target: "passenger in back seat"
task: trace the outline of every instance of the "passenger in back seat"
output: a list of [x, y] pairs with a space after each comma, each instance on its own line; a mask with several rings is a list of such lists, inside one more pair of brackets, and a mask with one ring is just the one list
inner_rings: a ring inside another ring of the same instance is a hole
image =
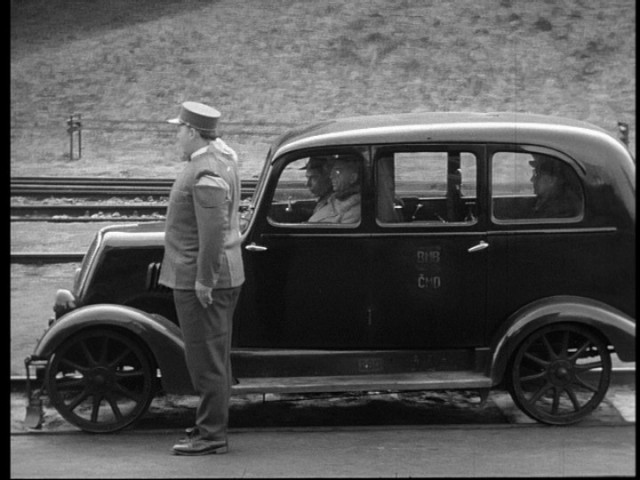
[[534, 169], [531, 179], [537, 199], [532, 212], [532, 218], [561, 218], [578, 216], [581, 203], [580, 199], [574, 188], [570, 167], [559, 160], [539, 154], [534, 154], [534, 159], [529, 163]]

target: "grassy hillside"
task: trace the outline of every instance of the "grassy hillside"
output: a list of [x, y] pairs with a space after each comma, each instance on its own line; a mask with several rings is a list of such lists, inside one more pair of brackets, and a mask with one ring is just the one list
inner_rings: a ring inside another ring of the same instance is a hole
[[[186, 99], [207, 101], [223, 112], [225, 122], [279, 122], [263, 135], [229, 134], [224, 137], [240, 153], [243, 178], [256, 174], [273, 131], [282, 131], [283, 126], [347, 115], [426, 110], [457, 111], [517, 111], [561, 115], [591, 122], [617, 135], [617, 121], [631, 124], [631, 150], [635, 153], [635, 2], [631, 0], [348, 0], [13, 0], [11, 11], [11, 174], [173, 176], [177, 168], [173, 129], [161, 122], [177, 113], [179, 104]], [[71, 112], [83, 115], [82, 160], [71, 160], [65, 122]]]

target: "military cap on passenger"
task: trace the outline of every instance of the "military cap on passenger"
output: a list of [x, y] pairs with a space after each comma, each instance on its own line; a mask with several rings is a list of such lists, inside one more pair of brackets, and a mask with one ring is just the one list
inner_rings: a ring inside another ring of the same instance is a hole
[[332, 165], [335, 161], [352, 162], [358, 162], [358, 157], [353, 154], [348, 153], [346, 154], [335, 154], [324, 156], [310, 156], [308, 162], [300, 169], [317, 169], [324, 168], [328, 165]]
[[532, 154], [533, 159], [529, 163], [533, 168], [541, 172], [556, 175], [561, 172], [560, 166], [559, 162], [545, 155], [541, 154]]
[[351, 153], [344, 153], [340, 154], [336, 154], [331, 156], [330, 158], [334, 161], [349, 162], [347, 163], [355, 162], [359, 162], [360, 160], [357, 154]]
[[347, 153], [348, 154], [335, 155], [331, 157], [334, 158], [334, 164], [340, 162], [344, 166], [358, 172], [359, 174], [361, 167], [362, 163], [358, 157], [354, 154]]
[[197, 130], [208, 132], [215, 132], [218, 120], [221, 114], [214, 108], [198, 102], [187, 101], [182, 104], [179, 116], [177, 118], [169, 119], [168, 122], [177, 125], [184, 124]]
[[321, 156], [311, 156], [308, 160], [304, 166], [299, 169], [303, 170], [320, 170], [326, 167], [327, 157]]

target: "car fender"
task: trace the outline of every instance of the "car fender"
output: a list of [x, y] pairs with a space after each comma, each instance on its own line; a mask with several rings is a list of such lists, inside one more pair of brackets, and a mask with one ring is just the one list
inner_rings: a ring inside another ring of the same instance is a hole
[[96, 304], [78, 308], [64, 315], [48, 328], [39, 341], [34, 351], [33, 357], [45, 359], [50, 357], [61, 343], [72, 335], [86, 328], [106, 327], [117, 328], [127, 330], [146, 345], [152, 354], [161, 372], [161, 379], [164, 390], [169, 393], [193, 393], [193, 388], [190, 381], [184, 353], [184, 344], [179, 327], [160, 315], [148, 313], [135, 308], [111, 304]]
[[574, 296], [554, 296], [533, 302], [514, 313], [494, 337], [491, 343], [491, 361], [489, 365], [489, 374], [494, 385], [500, 383], [508, 365], [509, 360], [519, 344], [534, 331], [542, 327], [556, 323], [577, 323], [591, 327], [600, 332], [614, 348], [620, 360], [628, 362], [635, 361], [635, 319], [612, 307], [601, 302], [586, 298]]

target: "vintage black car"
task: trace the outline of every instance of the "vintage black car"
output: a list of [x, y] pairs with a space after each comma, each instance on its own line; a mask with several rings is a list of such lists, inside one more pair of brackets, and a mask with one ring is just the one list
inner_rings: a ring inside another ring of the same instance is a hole
[[[417, 113], [348, 118], [311, 125], [285, 133], [271, 146], [250, 204], [243, 213], [243, 252], [247, 277], [234, 321], [232, 359], [235, 394], [275, 392], [284, 393], [470, 389], [488, 394], [491, 388], [505, 386], [524, 413], [541, 422], [558, 425], [576, 423], [598, 407], [609, 386], [614, 351], [622, 362], [635, 361], [635, 162], [624, 144], [597, 127], [579, 121], [518, 113]], [[63, 417], [86, 432], [111, 432], [129, 426], [143, 414], [158, 391], [181, 394], [193, 393], [184, 359], [184, 349], [170, 292], [157, 282], [163, 251], [163, 223], [107, 227], [98, 232], [77, 273], [72, 291], [58, 291], [54, 317], [27, 362], [27, 377], [43, 381], [28, 392], [33, 406], [45, 394]], [[338, 216], [312, 221], [317, 199], [309, 190], [305, 176], [310, 159], [324, 164], [333, 176], [341, 174], [334, 166], [341, 160], [350, 160], [359, 173], [350, 193], [358, 195], [357, 214], [345, 222]], [[550, 197], [542, 192], [556, 181], [563, 187]]]

